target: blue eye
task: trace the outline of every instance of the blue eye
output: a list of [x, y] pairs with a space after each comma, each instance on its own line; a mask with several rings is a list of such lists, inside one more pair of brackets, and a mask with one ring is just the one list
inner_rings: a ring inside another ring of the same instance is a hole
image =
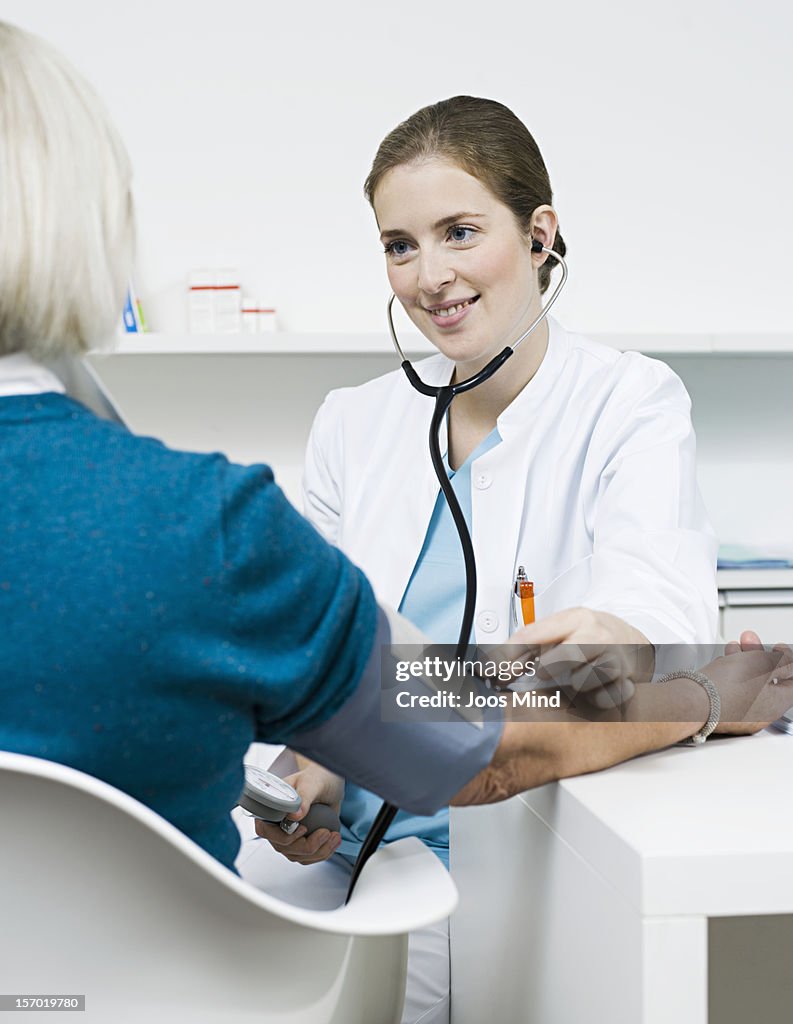
[[398, 239], [387, 244], [384, 249], [386, 255], [398, 259], [406, 257], [409, 254], [412, 247], [407, 241]]
[[465, 243], [471, 241], [476, 229], [461, 225], [453, 225], [449, 230], [449, 238], [452, 242], [461, 243]]

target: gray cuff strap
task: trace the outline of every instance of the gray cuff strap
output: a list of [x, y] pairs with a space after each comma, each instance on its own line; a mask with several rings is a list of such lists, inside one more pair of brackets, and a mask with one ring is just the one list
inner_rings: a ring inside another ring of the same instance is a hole
[[[382, 649], [392, 641], [385, 614], [378, 608], [377, 632], [371, 653], [355, 692], [335, 715], [318, 727], [296, 734], [288, 740], [290, 747], [401, 808], [416, 814], [428, 815], [447, 805], [460, 789], [490, 763], [501, 736], [502, 722], [472, 723], [453, 715], [451, 722], [383, 722], [381, 706], [381, 660], [391, 656]], [[414, 679], [402, 688], [420, 694], [431, 695], [436, 691], [420, 679]]]

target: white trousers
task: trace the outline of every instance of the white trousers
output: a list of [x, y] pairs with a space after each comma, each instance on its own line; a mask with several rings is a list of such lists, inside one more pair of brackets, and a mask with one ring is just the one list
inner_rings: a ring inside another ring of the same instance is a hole
[[[335, 856], [320, 864], [305, 866], [289, 862], [266, 841], [253, 835], [252, 819], [241, 820], [234, 815], [243, 834], [243, 844], [236, 862], [237, 869], [245, 880], [276, 897], [295, 905], [313, 909], [333, 909], [341, 905], [345, 898], [350, 876], [350, 865], [340, 857]], [[449, 922], [445, 920], [409, 934], [407, 981], [402, 1024], [449, 1024], [450, 989]]]

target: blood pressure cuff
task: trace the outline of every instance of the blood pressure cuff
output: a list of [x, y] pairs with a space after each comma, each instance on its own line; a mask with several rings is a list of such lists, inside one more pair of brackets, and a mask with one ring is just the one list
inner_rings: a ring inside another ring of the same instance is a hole
[[[356, 690], [336, 714], [316, 728], [298, 733], [289, 738], [290, 747], [356, 784], [374, 792], [400, 808], [418, 815], [429, 815], [448, 805], [456, 793], [490, 763], [501, 736], [502, 724], [498, 712], [487, 716], [485, 721], [469, 721], [461, 714], [450, 712], [445, 721], [385, 721], [382, 712], [383, 685], [392, 685], [400, 652], [397, 644], [414, 643], [425, 638], [401, 616], [378, 607], [377, 632], [370, 656]], [[418, 697], [434, 695], [437, 688], [419, 676], [401, 684], [401, 691]]]

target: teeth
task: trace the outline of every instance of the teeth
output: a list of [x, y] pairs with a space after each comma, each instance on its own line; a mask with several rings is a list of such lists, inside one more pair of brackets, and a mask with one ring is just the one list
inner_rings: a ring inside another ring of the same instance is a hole
[[471, 300], [467, 300], [464, 302], [454, 306], [443, 309], [439, 309], [433, 310], [433, 314], [443, 317], [446, 317], [454, 315], [466, 307], [471, 304]]

